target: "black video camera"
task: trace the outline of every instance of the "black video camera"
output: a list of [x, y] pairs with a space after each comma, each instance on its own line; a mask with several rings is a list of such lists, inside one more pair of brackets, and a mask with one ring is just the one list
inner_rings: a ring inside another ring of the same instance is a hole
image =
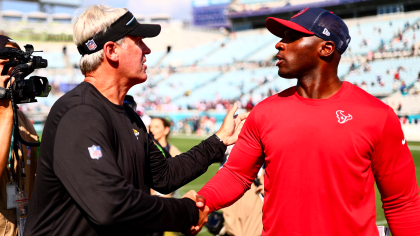
[[37, 102], [36, 97], [47, 97], [51, 89], [51, 88], [46, 77], [32, 76], [26, 80], [23, 79], [36, 69], [48, 67], [48, 61], [39, 56], [32, 56], [34, 49], [32, 45], [28, 44], [23, 47], [25, 47], [25, 51], [9, 47], [3, 48], [0, 49], [0, 59], [10, 59], [4, 66], [1, 75], [7, 75], [10, 68], [13, 68], [9, 77], [14, 77], [15, 81], [12, 86], [11, 90], [4, 89], [0, 88], [0, 99], [9, 99], [12, 97], [10, 93], [13, 93], [13, 98], [16, 104], [25, 103]]

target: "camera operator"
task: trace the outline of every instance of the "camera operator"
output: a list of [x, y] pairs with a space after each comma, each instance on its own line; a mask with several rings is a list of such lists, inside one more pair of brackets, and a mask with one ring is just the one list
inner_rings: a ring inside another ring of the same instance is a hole
[[[16, 224], [17, 218], [15, 208], [8, 209], [7, 204], [7, 199], [6, 186], [8, 183], [15, 184], [19, 187], [19, 190], [24, 190], [30, 197], [34, 183], [37, 160], [37, 148], [23, 145], [19, 142], [15, 142], [16, 144], [10, 148], [13, 130], [13, 111], [10, 99], [0, 99], [0, 118], [2, 122], [0, 124], [0, 142], [7, 145], [1, 145], [0, 156], [1, 181], [0, 198], [0, 235], [17, 235], [17, 228]], [[19, 129], [20, 136], [26, 141], [31, 142], [37, 142], [38, 138], [33, 126], [27, 117], [19, 110], [17, 110]], [[19, 45], [13, 40], [6, 36], [0, 35], [0, 48], [10, 47], [20, 49]], [[13, 82], [8, 82], [7, 87], [5, 82], [9, 80], [11, 76], [8, 75], [0, 77], [0, 86], [6, 89]], [[0, 71], [2, 71], [4, 66], [8, 59], [0, 59]], [[9, 75], [10, 73], [13, 68], [9, 68]], [[10, 150], [12, 150], [11, 156], [9, 157]]]

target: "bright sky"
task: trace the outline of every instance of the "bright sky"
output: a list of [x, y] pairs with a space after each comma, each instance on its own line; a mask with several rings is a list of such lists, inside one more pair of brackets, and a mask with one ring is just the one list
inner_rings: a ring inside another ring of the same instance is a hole
[[[154, 14], [158, 14], [163, 13], [170, 14], [175, 19], [191, 19], [192, 15], [191, 0], [82, 0], [84, 6], [103, 3], [110, 6], [115, 7], [124, 7], [128, 9], [135, 14], [141, 14], [146, 16]], [[38, 4], [27, 2], [8, 0], [2, 0], [2, 10], [17, 10], [23, 12], [39, 11]], [[56, 7], [53, 13], [59, 13], [64, 12], [72, 14], [76, 11], [76, 9], [68, 8]]]

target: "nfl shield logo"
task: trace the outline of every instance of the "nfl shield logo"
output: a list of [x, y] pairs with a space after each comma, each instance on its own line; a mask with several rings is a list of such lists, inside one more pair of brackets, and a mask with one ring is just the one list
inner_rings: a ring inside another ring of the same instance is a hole
[[28, 145], [26, 151], [27, 149], [27, 156], [28, 158], [31, 157], [31, 147], [29, 146]]
[[92, 147], [88, 147], [88, 150], [91, 158], [94, 159], [100, 159], [102, 156], [102, 154], [100, 146], [97, 146], [93, 145]]
[[96, 49], [97, 47], [97, 46], [93, 39], [92, 40], [88, 40], [88, 43], [87, 41], [86, 45], [89, 49], [90, 50], [92, 51]]

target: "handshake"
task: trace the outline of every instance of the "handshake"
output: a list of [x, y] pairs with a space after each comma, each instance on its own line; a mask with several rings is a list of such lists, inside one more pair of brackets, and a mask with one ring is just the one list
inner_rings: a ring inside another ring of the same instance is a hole
[[195, 202], [199, 210], [199, 217], [198, 222], [196, 226], [191, 226], [191, 227], [188, 231], [184, 232], [182, 232], [186, 235], [196, 235], [200, 232], [202, 228], [207, 222], [208, 221], [209, 207], [206, 206], [206, 201], [205, 197], [197, 194], [194, 190], [191, 190], [185, 194], [182, 198], [189, 198]]

